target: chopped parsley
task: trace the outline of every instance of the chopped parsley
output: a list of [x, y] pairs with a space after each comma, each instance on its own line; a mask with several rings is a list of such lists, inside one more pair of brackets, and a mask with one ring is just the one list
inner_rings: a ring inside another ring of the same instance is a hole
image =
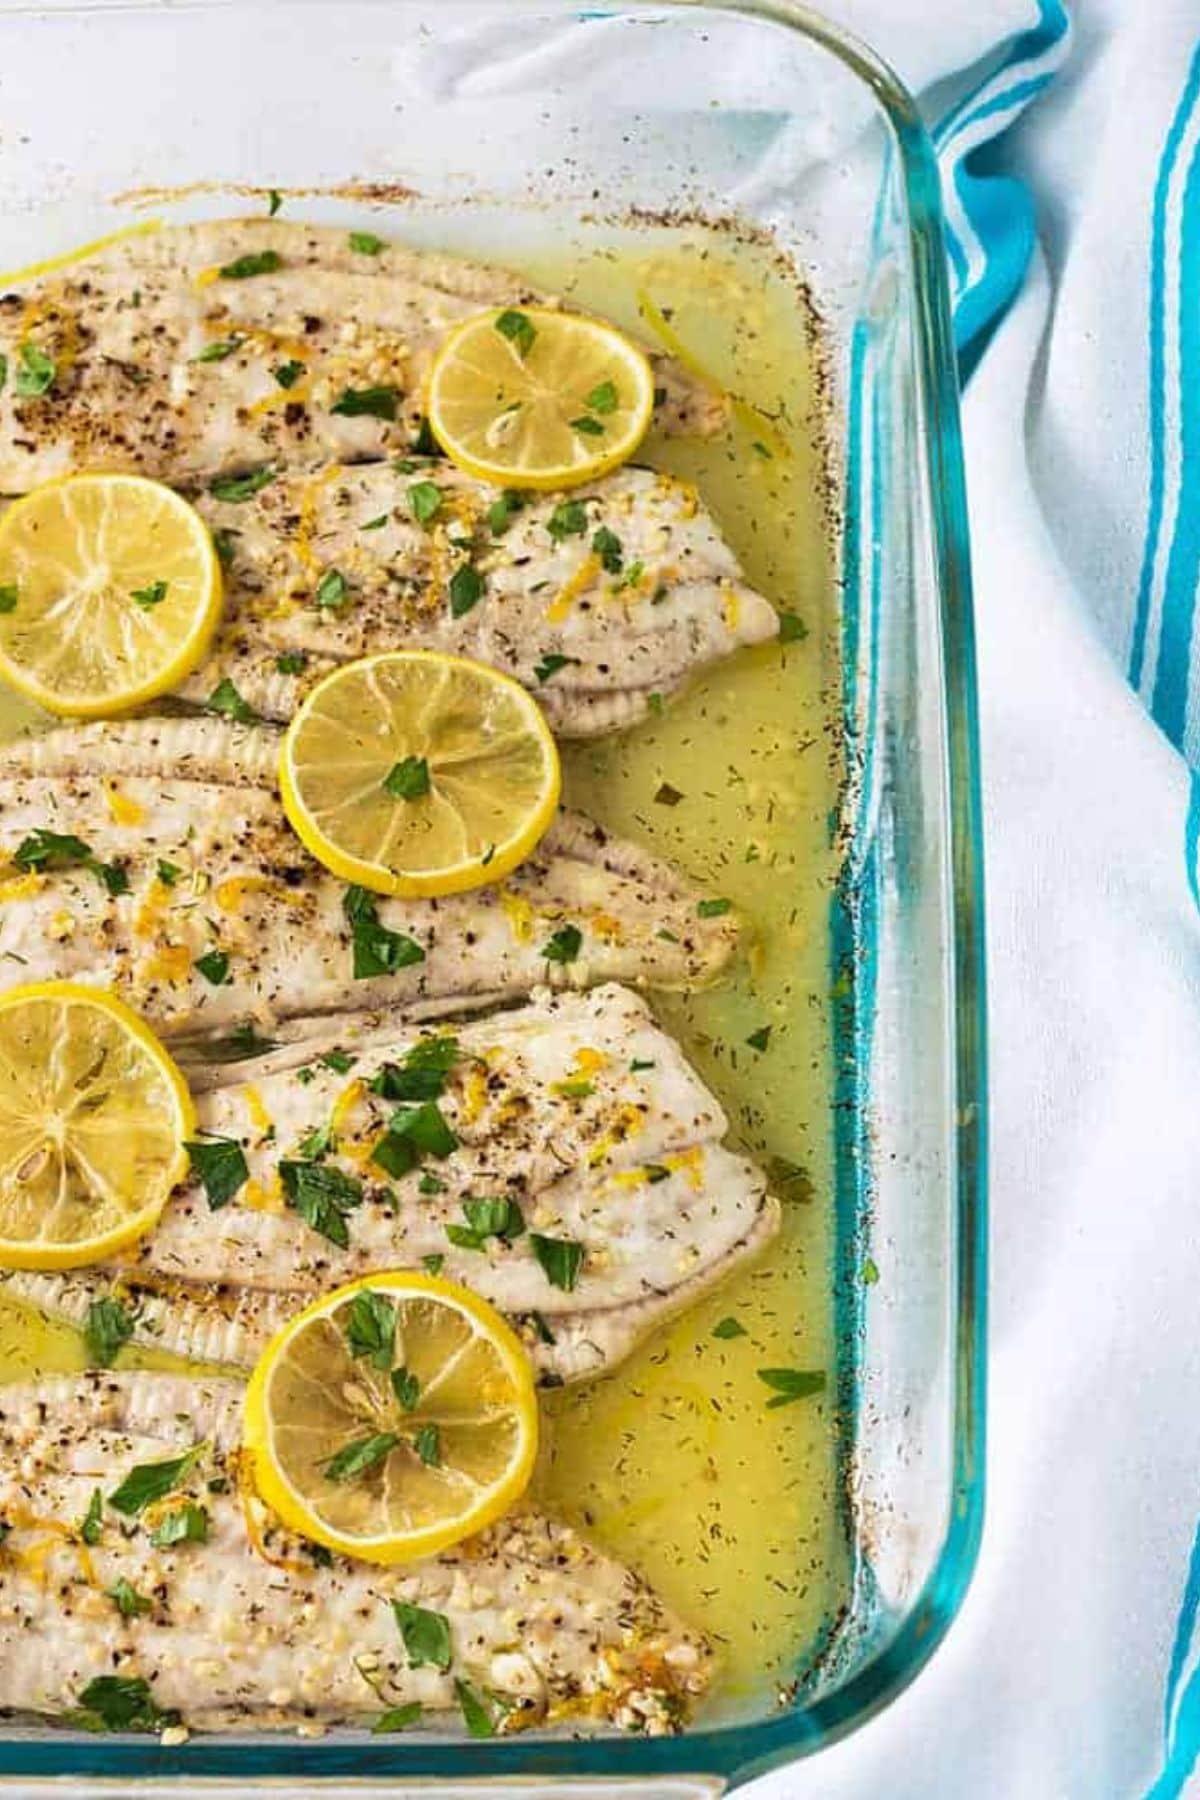
[[336, 568], [330, 568], [323, 573], [314, 593], [314, 600], [317, 607], [323, 609], [333, 609], [344, 603], [348, 593], [348, 584], [343, 574]]
[[534, 1311], [527, 1315], [539, 1341], [548, 1346], [554, 1346], [557, 1341], [541, 1312]]
[[677, 806], [684, 797], [683, 793], [669, 783], [663, 782], [658, 788], [653, 797], [655, 803], [671, 807]]
[[371, 1160], [387, 1173], [398, 1179], [412, 1171], [426, 1154], [443, 1159], [457, 1147], [459, 1140], [443, 1118], [436, 1101], [425, 1101], [418, 1104], [402, 1106], [393, 1114], [387, 1131], [372, 1151]]
[[525, 501], [523, 495], [516, 490], [506, 490], [488, 506], [485, 516], [488, 528], [493, 536], [500, 536], [506, 531], [516, 513], [524, 507]]
[[0, 391], [3, 391], [7, 381], [8, 367], [8, 359], [4, 354], [0, 354]]
[[331, 1481], [344, 1482], [357, 1479], [379, 1465], [401, 1441], [395, 1432], [378, 1432], [353, 1440], [345, 1445], [326, 1462], [323, 1470]]
[[398, 1063], [384, 1062], [369, 1083], [371, 1091], [386, 1099], [397, 1101], [437, 1100], [444, 1093], [448, 1075], [459, 1055], [458, 1040], [449, 1034], [419, 1040]]
[[263, 251], [246, 254], [220, 267], [219, 272], [220, 276], [233, 279], [245, 279], [278, 271], [282, 266], [282, 259], [278, 252], [269, 249]]
[[353, 1067], [355, 1058], [337, 1047], [327, 1052], [323, 1053], [318, 1059], [325, 1067], [338, 1074], [346, 1074]]
[[592, 536], [592, 549], [599, 556], [604, 570], [611, 574], [619, 574], [623, 566], [623, 546], [620, 538], [606, 526], [600, 526]]
[[305, 364], [299, 360], [291, 359], [275, 367], [272, 371], [273, 376], [277, 384], [284, 390], [289, 390], [293, 388], [305, 373]]
[[467, 1198], [461, 1203], [466, 1225], [451, 1224], [446, 1227], [447, 1238], [458, 1248], [481, 1252], [489, 1238], [495, 1238], [509, 1245], [525, 1232], [525, 1222], [520, 1206], [511, 1197], [478, 1199]]
[[423, 757], [407, 756], [394, 764], [382, 783], [386, 792], [393, 797], [405, 801], [413, 801], [427, 796], [430, 791], [430, 778], [427, 760]]
[[747, 1037], [745, 1041], [747, 1045], [760, 1053], [765, 1052], [768, 1047], [772, 1028], [769, 1024], [757, 1029]]
[[194, 959], [194, 967], [209, 983], [215, 986], [225, 985], [229, 969], [229, 955], [220, 949], [209, 951], [199, 958]]
[[732, 903], [729, 899], [721, 897], [702, 899], [697, 906], [697, 915], [701, 918], [711, 918], [723, 916], [731, 910]]
[[258, 715], [243, 698], [232, 681], [227, 676], [220, 681], [206, 700], [205, 705], [207, 711], [227, 718], [233, 722], [252, 723], [258, 721]]
[[228, 569], [232, 563], [236, 549], [234, 541], [239, 533], [227, 528], [218, 528], [212, 532], [214, 547], [219, 561], [223, 569]]
[[300, 674], [307, 665], [307, 655], [301, 651], [294, 652], [285, 652], [277, 656], [275, 660], [275, 665], [277, 672], [287, 675]]
[[19, 398], [36, 398], [45, 395], [53, 384], [57, 374], [57, 366], [53, 359], [34, 344], [23, 341], [18, 347], [16, 355], [17, 365], [14, 377], [14, 393]]
[[20, 868], [41, 873], [46, 870], [82, 867], [95, 874], [110, 895], [117, 896], [129, 890], [128, 873], [120, 862], [104, 864], [96, 858], [87, 844], [73, 834], [62, 834], [39, 828], [24, 838], [13, 854], [13, 863]]
[[570, 427], [579, 434], [590, 436], [596, 436], [603, 435], [605, 428], [602, 422], [589, 414], [583, 414], [569, 421]]
[[538, 1262], [550, 1283], [566, 1293], [575, 1290], [584, 1256], [584, 1246], [576, 1241], [550, 1237], [532, 1232], [530, 1242]]
[[10, 613], [15, 610], [18, 601], [19, 593], [17, 584], [13, 583], [0, 584], [0, 613]]
[[595, 1091], [594, 1083], [585, 1078], [575, 1078], [556, 1083], [553, 1090], [560, 1095], [570, 1099], [584, 1099], [592, 1096]]
[[104, 1368], [111, 1366], [121, 1348], [133, 1335], [135, 1322], [132, 1313], [118, 1300], [109, 1296], [92, 1301], [87, 1308], [83, 1328], [84, 1343], [92, 1366]]
[[586, 508], [581, 500], [574, 499], [558, 503], [550, 514], [546, 527], [549, 534], [556, 543], [572, 535], [581, 535], [586, 532], [588, 523]]
[[229, 1137], [219, 1136], [200, 1141], [185, 1142], [183, 1146], [188, 1153], [191, 1175], [202, 1184], [210, 1210], [218, 1210], [230, 1202], [249, 1178], [249, 1169], [241, 1144]]
[[268, 217], [275, 217], [281, 209], [283, 202], [282, 196], [277, 189], [270, 189], [268, 196]]
[[582, 933], [576, 926], [568, 924], [555, 931], [540, 952], [543, 958], [550, 962], [565, 964], [575, 961], [578, 957], [582, 946]]
[[331, 409], [333, 414], [341, 416], [370, 416], [391, 422], [396, 418], [398, 391], [394, 385], [380, 385], [361, 389], [345, 388]]
[[746, 1334], [746, 1329], [735, 1317], [727, 1316], [718, 1322], [713, 1328], [711, 1333], [712, 1337], [721, 1340], [733, 1340]]
[[452, 1660], [452, 1645], [449, 1621], [444, 1615], [406, 1602], [393, 1600], [391, 1604], [395, 1619], [411, 1668], [431, 1666], [444, 1673], [450, 1668]]
[[389, 522], [390, 514], [386, 512], [365, 522], [358, 528], [362, 531], [376, 531], [386, 526]]
[[610, 379], [602, 382], [592, 389], [585, 397], [584, 405], [590, 410], [603, 415], [608, 415], [615, 411], [618, 404], [618, 393], [614, 382]]
[[506, 309], [497, 316], [494, 322], [495, 329], [513, 345], [522, 360], [527, 356], [536, 340], [537, 332], [536, 328], [526, 314], [518, 310]]
[[78, 1528], [80, 1540], [92, 1548], [100, 1542], [103, 1526], [103, 1496], [100, 1488], [94, 1488], [85, 1514]]
[[189, 1501], [186, 1505], [167, 1514], [154, 1529], [151, 1535], [151, 1543], [158, 1548], [167, 1548], [178, 1543], [191, 1542], [206, 1542], [208, 1538], [209, 1515], [206, 1507]]
[[441, 490], [433, 481], [422, 480], [409, 485], [406, 495], [407, 503], [412, 517], [420, 524], [427, 525], [436, 517], [441, 508], [443, 496]]
[[484, 577], [469, 563], [464, 563], [455, 570], [449, 582], [450, 611], [453, 617], [458, 618], [471, 611], [484, 594]]
[[421, 1719], [424, 1709], [421, 1702], [413, 1701], [401, 1706], [388, 1709], [379, 1715], [372, 1727], [372, 1735], [402, 1732]]
[[106, 1675], [93, 1678], [78, 1695], [78, 1711], [68, 1716], [71, 1722], [91, 1730], [135, 1730], [154, 1731], [177, 1720], [178, 1714], [161, 1710], [155, 1703], [148, 1684], [143, 1678]]
[[385, 1373], [391, 1370], [393, 1363], [396, 1325], [395, 1306], [384, 1295], [365, 1288], [357, 1293], [350, 1308], [345, 1327], [346, 1339], [353, 1359], [367, 1359], [372, 1366]]
[[197, 1444], [177, 1457], [158, 1462], [134, 1466], [116, 1490], [108, 1496], [108, 1503], [116, 1510], [128, 1516], [136, 1516], [148, 1505], [163, 1498], [176, 1489], [191, 1470], [204, 1449], [204, 1444]]
[[277, 471], [274, 465], [268, 464], [239, 476], [227, 476], [216, 479], [210, 484], [209, 491], [213, 498], [223, 502], [240, 503], [249, 500], [273, 481], [276, 477]]
[[825, 1371], [800, 1370], [783, 1368], [770, 1368], [757, 1370], [758, 1377], [773, 1393], [773, 1397], [767, 1401], [767, 1410], [784, 1406], [823, 1390], [826, 1384]]
[[147, 610], [161, 603], [166, 597], [169, 585], [167, 581], [159, 579], [149, 584], [143, 588], [131, 591], [131, 598], [141, 607]]
[[332, 1127], [328, 1124], [307, 1133], [298, 1145], [298, 1155], [305, 1160], [318, 1160], [325, 1156], [333, 1147], [333, 1136]]
[[205, 347], [193, 360], [197, 363], [210, 363], [224, 360], [237, 351], [240, 347], [242, 339], [234, 338], [215, 340]]
[[540, 685], [543, 684], [568, 665], [577, 665], [580, 659], [554, 652], [545, 654], [541, 662], [535, 665], [534, 672]]
[[385, 241], [371, 233], [363, 231], [351, 231], [349, 235], [350, 248], [357, 253], [372, 256], [378, 256], [386, 247]]
[[424, 961], [426, 953], [412, 937], [386, 929], [378, 920], [378, 904], [375, 896], [359, 886], [351, 886], [344, 897], [343, 910], [351, 929], [354, 980], [390, 973]]
[[419, 1380], [405, 1366], [391, 1370], [390, 1381], [393, 1393], [399, 1405], [406, 1411], [412, 1411], [418, 1403], [420, 1392]]
[[476, 1688], [469, 1681], [457, 1676], [454, 1681], [455, 1694], [469, 1735], [474, 1738], [489, 1738], [495, 1735], [498, 1720], [509, 1710], [496, 1696]]
[[105, 1590], [106, 1597], [112, 1599], [122, 1616], [128, 1618], [151, 1611], [154, 1604], [151, 1600], [139, 1594], [131, 1585], [126, 1578], [122, 1577], [117, 1580], [111, 1588]]
[[643, 1171], [646, 1180], [649, 1185], [656, 1185], [669, 1179], [671, 1172], [669, 1168], [662, 1164], [646, 1164]]
[[413, 1437], [413, 1446], [423, 1465], [437, 1468], [441, 1463], [440, 1433], [437, 1424], [429, 1422], [420, 1426]]
[[288, 1202], [311, 1228], [342, 1248], [349, 1248], [349, 1235], [346, 1214], [361, 1204], [363, 1197], [363, 1183], [333, 1167], [312, 1161], [284, 1159], [279, 1164], [279, 1174]]
[[422, 1256], [422, 1266], [427, 1273], [435, 1276], [439, 1274], [444, 1266], [445, 1258], [443, 1253], [435, 1253]]
[[779, 641], [783, 644], [805, 640], [808, 634], [808, 629], [805, 623], [797, 614], [786, 611], [779, 611]]

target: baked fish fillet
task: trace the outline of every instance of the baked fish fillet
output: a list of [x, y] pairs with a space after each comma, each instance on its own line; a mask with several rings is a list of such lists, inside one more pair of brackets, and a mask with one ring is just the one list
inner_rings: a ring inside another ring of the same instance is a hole
[[[442, 461], [404, 459], [401, 467], [389, 462], [280, 474], [244, 501], [196, 498], [226, 558], [226, 612], [213, 652], [180, 691], [202, 702], [225, 677], [260, 716], [285, 720], [313, 682], [342, 660], [394, 648], [422, 647], [455, 652], [503, 669], [534, 690], [557, 731], [580, 736], [624, 726], [646, 713], [650, 695], [671, 693], [696, 669], [746, 645], [774, 638], [779, 624], [772, 606], [752, 589], [691, 485], [644, 468], [627, 468], [569, 495], [504, 496]], [[457, 571], [468, 565], [483, 577], [482, 598], [457, 613], [450, 585]], [[334, 577], [337, 605], [320, 603]]]
[[[180, 1190], [137, 1253], [112, 1267], [69, 1276], [12, 1274], [8, 1291], [59, 1317], [82, 1322], [91, 1301], [118, 1290], [134, 1318], [137, 1339], [198, 1360], [250, 1365], [282, 1321], [318, 1292], [372, 1271], [434, 1263], [509, 1315], [545, 1381], [573, 1380], [611, 1367], [660, 1322], [683, 1308], [771, 1241], [780, 1213], [756, 1167], [720, 1146], [728, 1125], [720, 1106], [637, 995], [607, 985], [585, 994], [543, 995], [529, 1006], [460, 1026], [409, 1032], [368, 1020], [276, 1057], [271, 1071], [231, 1070], [226, 1084], [197, 1095], [200, 1141], [241, 1146], [245, 1179], [232, 1196], [215, 1196], [196, 1180]], [[425, 1128], [441, 1135], [432, 1153], [399, 1152], [388, 1128], [423, 1099]], [[347, 1210], [313, 1213], [301, 1185], [311, 1173], [343, 1181]], [[547, 1236], [580, 1256], [570, 1284], [538, 1252]], [[475, 1237], [470, 1228], [481, 1200], [506, 1202], [509, 1217], [487, 1221], [501, 1230]]]
[[[424, 384], [435, 349], [450, 326], [482, 309], [543, 299], [524, 280], [505, 271], [388, 245], [372, 255], [354, 249], [349, 231], [266, 219], [236, 219], [177, 226], [128, 239], [0, 295], [0, 350], [14, 374], [0, 393], [0, 492], [15, 493], [80, 467], [128, 469], [176, 483], [266, 464], [307, 466], [329, 460], [356, 461], [405, 452], [419, 435]], [[669, 359], [656, 357], [660, 422], [670, 430], [706, 432], [724, 422], [726, 402]], [[40, 394], [18, 379], [30, 352], [51, 362], [54, 377]]]
[[0, 963], [9, 980], [71, 979], [110, 987], [170, 1038], [329, 1012], [525, 993], [542, 984], [582, 987], [608, 978], [687, 988], [714, 978], [737, 942], [733, 918], [700, 916], [700, 895], [662, 863], [577, 815], [561, 814], [533, 855], [502, 884], [439, 900], [409, 901], [357, 894], [310, 859], [286, 823], [274, 789], [275, 735], [258, 727], [235, 730], [218, 717], [103, 722], [21, 741], [0, 751]]
[[[459, 1682], [496, 1697], [497, 1730], [578, 1718], [658, 1735], [674, 1729], [711, 1678], [710, 1648], [669, 1613], [643, 1581], [559, 1523], [524, 1510], [438, 1557], [387, 1570], [334, 1556], [315, 1561], [311, 1546], [285, 1532], [256, 1500], [239, 1498], [240, 1385], [144, 1373], [58, 1379], [0, 1390], [0, 1514], [7, 1529], [0, 1571], [0, 1705], [5, 1711], [96, 1723], [103, 1718], [153, 1730], [178, 1721], [201, 1728], [291, 1726], [315, 1722], [371, 1725], [386, 1711], [416, 1703], [430, 1713], [459, 1712]], [[194, 1463], [168, 1495], [132, 1516], [105, 1503], [134, 1468], [174, 1459], [202, 1444]], [[440, 1613], [450, 1626], [450, 1668], [410, 1667], [392, 1602]], [[153, 1533], [188, 1504], [205, 1510], [207, 1537], [156, 1548]], [[99, 1492], [101, 1521], [83, 1537], [81, 1527]], [[126, 1617], [113, 1593], [126, 1596]]]

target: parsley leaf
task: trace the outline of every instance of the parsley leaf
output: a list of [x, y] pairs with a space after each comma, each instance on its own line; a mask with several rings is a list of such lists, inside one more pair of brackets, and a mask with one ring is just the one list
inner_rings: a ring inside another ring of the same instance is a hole
[[592, 389], [585, 397], [584, 405], [591, 410], [604, 415], [612, 413], [618, 405], [618, 393], [614, 382], [610, 379], [602, 382]]
[[392, 1116], [388, 1130], [372, 1151], [371, 1161], [397, 1179], [409, 1173], [426, 1154], [444, 1158], [457, 1147], [458, 1139], [445, 1121], [435, 1101], [400, 1107]]
[[731, 1340], [747, 1334], [746, 1329], [737, 1319], [728, 1315], [712, 1328], [711, 1336], [720, 1340]]
[[275, 367], [272, 371], [275, 381], [283, 390], [289, 390], [293, 388], [305, 373], [305, 364], [299, 360], [291, 359]]
[[89, 1730], [155, 1730], [178, 1719], [177, 1713], [164, 1711], [157, 1706], [146, 1681], [142, 1677], [95, 1676], [78, 1695], [79, 1714], [75, 1720]]
[[209, 1515], [205, 1506], [189, 1502], [182, 1507], [167, 1514], [151, 1533], [151, 1542], [157, 1548], [167, 1548], [177, 1543], [190, 1542], [206, 1542], [208, 1538]]
[[530, 1244], [543, 1271], [551, 1285], [569, 1293], [575, 1289], [584, 1257], [584, 1246], [576, 1241], [549, 1237], [534, 1233], [530, 1237]]
[[407, 1654], [410, 1668], [418, 1668], [429, 1665], [444, 1673], [450, 1668], [452, 1660], [452, 1645], [449, 1621], [444, 1615], [406, 1602], [392, 1600], [392, 1610]]
[[497, 1716], [508, 1710], [492, 1695], [477, 1689], [469, 1681], [457, 1676], [454, 1681], [455, 1692], [469, 1735], [474, 1738], [489, 1738], [495, 1735]]
[[580, 659], [558, 653], [547, 653], [534, 669], [539, 684], [545, 683], [563, 668], [569, 665], [577, 665]]
[[459, 1049], [457, 1038], [446, 1034], [418, 1041], [405, 1055], [400, 1063], [383, 1063], [369, 1084], [371, 1091], [386, 1099], [397, 1101], [437, 1100], [444, 1092], [448, 1075], [458, 1057]]
[[426, 796], [430, 791], [430, 779], [427, 759], [423, 757], [407, 756], [394, 764], [382, 783], [385, 791], [395, 798], [407, 801], [412, 801]]
[[105, 1590], [106, 1596], [113, 1600], [122, 1616], [127, 1618], [151, 1611], [153, 1604], [151, 1600], [139, 1594], [123, 1576], [115, 1582], [112, 1588]]
[[582, 933], [576, 926], [568, 924], [556, 931], [542, 948], [541, 954], [547, 961], [562, 964], [573, 962], [578, 958], [582, 945]]
[[15, 610], [19, 594], [18, 585], [14, 583], [0, 585], [0, 613], [10, 613]]
[[370, 256], [375, 256], [381, 253], [386, 247], [385, 241], [371, 233], [363, 231], [351, 231], [349, 235], [349, 243], [352, 250], [358, 253]]
[[773, 1391], [773, 1397], [766, 1403], [769, 1411], [824, 1390], [826, 1383], [825, 1371], [811, 1371], [782, 1368], [771, 1368], [757, 1370], [758, 1378]]
[[414, 1701], [398, 1707], [388, 1709], [379, 1715], [372, 1727], [372, 1734], [390, 1733], [404, 1731], [422, 1717], [424, 1709], [422, 1703]]
[[421, 480], [410, 485], [407, 490], [406, 499], [412, 517], [420, 524], [427, 525], [438, 515], [442, 504], [442, 492], [434, 482], [427, 480]]
[[281, 209], [283, 202], [282, 196], [277, 189], [270, 189], [268, 196], [268, 217], [275, 217]]
[[406, 1411], [412, 1411], [418, 1403], [420, 1392], [419, 1380], [405, 1367], [392, 1370], [390, 1380], [393, 1393], [399, 1405]]
[[84, 1544], [93, 1547], [99, 1543], [102, 1534], [103, 1498], [102, 1491], [98, 1487], [93, 1489], [87, 1510], [79, 1527], [79, 1537]]
[[494, 322], [494, 328], [512, 344], [522, 359], [527, 356], [537, 338], [537, 330], [528, 316], [519, 310], [506, 309], [497, 316]]
[[240, 347], [242, 339], [236, 338], [228, 338], [210, 343], [192, 360], [197, 363], [205, 364], [224, 360], [237, 351]]
[[36, 398], [44, 395], [53, 384], [57, 374], [57, 366], [53, 359], [34, 344], [22, 341], [17, 350], [17, 366], [14, 378], [14, 393], [19, 398]]
[[168, 591], [169, 584], [164, 580], [156, 580], [143, 588], [131, 591], [131, 597], [138, 605], [145, 609], [150, 609], [164, 600]]
[[765, 1052], [768, 1047], [772, 1028], [769, 1024], [759, 1028], [748, 1036], [745, 1041], [747, 1045], [760, 1053]]
[[211, 950], [195, 960], [193, 966], [209, 983], [215, 986], [225, 985], [229, 968], [229, 955], [221, 950]]
[[345, 388], [330, 410], [336, 416], [371, 416], [387, 421], [395, 421], [397, 411], [398, 391], [394, 385], [380, 385], [361, 389]]
[[422, 1266], [430, 1275], [438, 1275], [444, 1266], [445, 1258], [441, 1252], [422, 1256]]
[[697, 906], [697, 915], [701, 918], [711, 918], [723, 916], [731, 910], [732, 903], [726, 898], [720, 898], [702, 899]]
[[123, 1344], [134, 1334], [134, 1316], [119, 1300], [108, 1296], [92, 1301], [87, 1308], [83, 1328], [84, 1343], [92, 1366], [104, 1368], [111, 1366]]
[[450, 609], [453, 617], [458, 618], [471, 611], [483, 596], [485, 584], [483, 576], [469, 563], [464, 563], [456, 569], [450, 579], [449, 586]]
[[330, 568], [323, 573], [314, 593], [314, 600], [317, 608], [330, 609], [340, 606], [346, 599], [348, 592], [348, 583], [338, 568]]
[[282, 259], [278, 252], [269, 249], [259, 252], [246, 254], [220, 267], [219, 273], [222, 278], [243, 279], [278, 271], [282, 266]]
[[592, 549], [600, 557], [602, 565], [606, 572], [619, 575], [623, 566], [623, 546], [620, 538], [606, 526], [600, 526], [592, 537]]
[[588, 414], [584, 414], [570, 420], [569, 423], [571, 428], [578, 433], [589, 436], [598, 436], [603, 434], [605, 428], [602, 422]]
[[207, 711], [240, 723], [257, 723], [258, 715], [240, 694], [233, 682], [227, 676], [219, 682], [205, 702], [205, 707]]
[[581, 500], [573, 499], [556, 504], [545, 526], [554, 542], [560, 542], [569, 535], [583, 535], [587, 531], [588, 520], [585, 505]]
[[453, 1224], [446, 1226], [447, 1238], [459, 1248], [481, 1251], [488, 1239], [494, 1237], [509, 1245], [525, 1232], [525, 1221], [519, 1204], [509, 1196], [481, 1199], [464, 1198], [462, 1209], [467, 1222], [466, 1227]]
[[304, 652], [283, 652], [275, 658], [275, 667], [278, 673], [287, 675], [298, 674], [303, 671], [307, 663], [307, 656]]
[[425, 951], [412, 937], [386, 929], [378, 920], [378, 905], [374, 896], [361, 887], [351, 886], [344, 897], [343, 909], [351, 929], [354, 979], [362, 979], [393, 972], [425, 961]]
[[186, 1141], [183, 1147], [188, 1152], [191, 1175], [202, 1184], [210, 1210], [218, 1210], [230, 1202], [249, 1178], [248, 1165], [241, 1145], [234, 1139], [221, 1136], [199, 1141]]
[[231, 566], [236, 550], [234, 540], [241, 534], [228, 528], [216, 528], [212, 533], [214, 547], [221, 567], [226, 570]]
[[165, 1497], [180, 1485], [202, 1453], [205, 1445], [197, 1444], [177, 1457], [153, 1463], [134, 1465], [122, 1482], [108, 1497], [108, 1505], [128, 1516], [136, 1516], [149, 1504]]
[[350, 1308], [345, 1327], [345, 1334], [353, 1359], [367, 1358], [372, 1366], [386, 1373], [393, 1367], [396, 1323], [394, 1304], [383, 1295], [368, 1288], [357, 1293]]
[[209, 491], [213, 498], [223, 502], [238, 503], [247, 501], [276, 479], [277, 469], [272, 465], [265, 465], [244, 475], [221, 477], [210, 483]]
[[518, 490], [504, 490], [499, 497], [488, 506], [485, 516], [487, 525], [493, 536], [500, 536], [506, 531], [515, 514], [525, 506], [524, 496]]
[[797, 614], [786, 611], [779, 611], [779, 641], [783, 644], [802, 641], [808, 636], [808, 629], [805, 623]]
[[390, 1432], [378, 1432], [353, 1440], [345, 1445], [326, 1462], [324, 1469], [329, 1479], [336, 1482], [353, 1480], [369, 1472], [384, 1460], [401, 1441], [397, 1433]]
[[346, 1175], [336, 1168], [311, 1161], [284, 1159], [279, 1164], [279, 1174], [288, 1202], [311, 1227], [341, 1248], [349, 1248], [349, 1235], [345, 1214], [363, 1202], [363, 1183], [357, 1179]]
[[422, 1463], [427, 1466], [438, 1467], [441, 1462], [440, 1435], [437, 1424], [430, 1422], [419, 1427], [413, 1438], [413, 1445]]

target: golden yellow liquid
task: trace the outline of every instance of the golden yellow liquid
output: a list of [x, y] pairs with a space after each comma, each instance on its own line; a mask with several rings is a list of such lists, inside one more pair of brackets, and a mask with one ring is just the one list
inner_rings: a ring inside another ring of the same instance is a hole
[[[612, 1376], [547, 1396], [537, 1496], [640, 1571], [682, 1615], [709, 1633], [722, 1652], [717, 1702], [741, 1709], [806, 1666], [847, 1594], [848, 1568], [834, 1415], [832, 1058], [827, 917], [835, 871], [832, 824], [841, 780], [834, 590], [818, 366], [798, 285], [762, 252], [696, 229], [594, 230], [547, 254], [535, 244], [520, 266], [564, 296], [648, 334], [639, 294], [722, 388], [740, 397], [729, 431], [712, 440], [650, 440], [642, 457], [696, 481], [752, 583], [807, 627], [803, 640], [741, 654], [695, 682], [684, 696], [633, 732], [565, 750], [566, 799], [661, 853], [736, 905], [747, 923], [748, 948], [732, 978], [703, 994], [654, 996], [656, 1008], [725, 1105], [734, 1142], [762, 1160], [781, 1157], [804, 1172], [784, 1182], [784, 1230], [768, 1255], [648, 1341]], [[0, 1301], [0, 1379], [84, 1367], [80, 1337]], [[758, 1370], [773, 1367], [827, 1371], [826, 1393], [771, 1410]], [[169, 1358], [125, 1351], [122, 1361], [167, 1367]], [[713, 1326], [736, 1318], [745, 1335], [719, 1340]], [[0, 702], [0, 731], [28, 715]], [[766, 1025], [771, 1037], [761, 1053], [745, 1041]], [[660, 797], [665, 783], [681, 797], [671, 806]]]

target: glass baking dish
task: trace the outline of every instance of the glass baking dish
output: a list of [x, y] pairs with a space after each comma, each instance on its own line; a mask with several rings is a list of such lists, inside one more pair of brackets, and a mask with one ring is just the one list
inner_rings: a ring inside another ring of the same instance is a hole
[[524, 240], [581, 231], [601, 216], [633, 229], [741, 232], [801, 276], [822, 320], [832, 528], [839, 571], [832, 638], [844, 780], [830, 835], [838, 854], [823, 951], [834, 1070], [830, 1133], [839, 1487], [850, 1566], [847, 1590], [816, 1655], [801, 1646], [789, 1691], [718, 1712], [677, 1738], [524, 1736], [469, 1743], [423, 1734], [393, 1740], [335, 1733], [318, 1741], [246, 1733], [167, 1747], [154, 1740], [7, 1727], [0, 1741], [0, 1776], [226, 1778], [233, 1792], [268, 1777], [444, 1780], [456, 1792], [501, 1776], [548, 1791], [714, 1792], [820, 1747], [873, 1715], [917, 1673], [953, 1620], [971, 1574], [983, 1515], [986, 1107], [979, 797], [967, 525], [937, 179], [929, 145], [910, 97], [870, 53], [803, 9], [783, 3], [615, 5], [587, 11], [551, 0], [353, 0], [231, 5], [7, 7], [0, 20], [0, 267], [24, 266], [145, 218], [147, 203], [176, 218], [234, 210], [231, 193], [308, 195], [306, 216], [338, 218], [367, 207], [398, 235], [520, 263]]

